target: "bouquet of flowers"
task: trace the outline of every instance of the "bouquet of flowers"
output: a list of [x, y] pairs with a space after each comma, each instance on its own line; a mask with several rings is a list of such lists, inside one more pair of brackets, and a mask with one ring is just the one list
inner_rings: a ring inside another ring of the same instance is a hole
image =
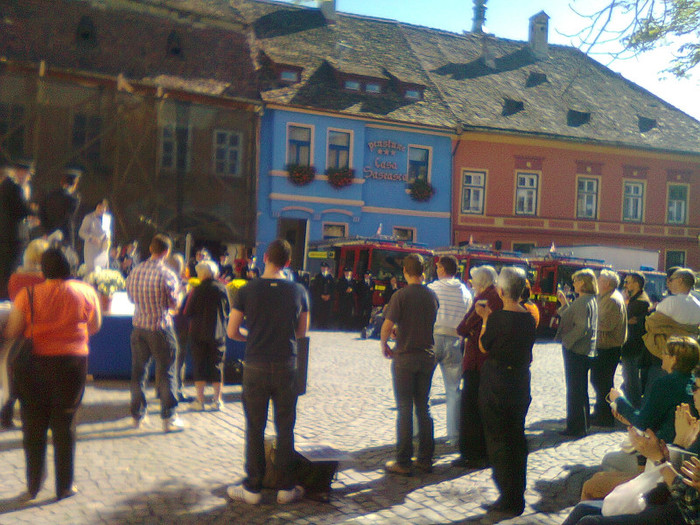
[[98, 267], [85, 278], [85, 281], [95, 287], [96, 290], [101, 294], [107, 297], [111, 297], [115, 292], [124, 290], [126, 286], [125, 279], [119, 270], [103, 269]]

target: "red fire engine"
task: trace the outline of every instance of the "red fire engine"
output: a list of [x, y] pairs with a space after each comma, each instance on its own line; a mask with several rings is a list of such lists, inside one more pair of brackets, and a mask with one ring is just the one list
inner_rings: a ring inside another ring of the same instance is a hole
[[321, 262], [325, 260], [330, 264], [333, 274], [336, 278], [341, 276], [345, 267], [352, 268], [354, 277], [361, 280], [366, 270], [371, 272], [374, 285], [373, 305], [380, 307], [383, 303], [383, 292], [390, 283], [391, 276], [396, 277], [400, 287], [405, 285], [402, 268], [403, 259], [410, 253], [419, 253], [425, 258], [426, 266], [426, 275], [433, 274], [433, 251], [420, 244], [383, 238], [361, 238], [341, 238], [310, 243], [307, 259], [307, 270], [311, 275], [311, 279], [319, 271]]
[[605, 268], [612, 269], [610, 265], [605, 264], [603, 260], [595, 259], [586, 259], [566, 256], [555, 253], [550, 253], [544, 258], [530, 260], [531, 271], [532, 299], [540, 310], [540, 330], [557, 330], [559, 318], [556, 313], [558, 307], [557, 290], [559, 286], [566, 293], [573, 293], [572, 274], [581, 269], [589, 268], [595, 271]]
[[[462, 280], [466, 283], [470, 277], [470, 270], [475, 267], [486, 265], [491, 265], [498, 273], [505, 266], [512, 266], [519, 267], [528, 272], [529, 266], [527, 259], [523, 258], [521, 252], [494, 250], [487, 246], [475, 245], [464, 245], [466, 246], [455, 247], [439, 248], [435, 250], [435, 262], [437, 262], [440, 256], [451, 255], [455, 257], [458, 261], [458, 267]], [[429, 282], [438, 276], [435, 275], [427, 275]]]

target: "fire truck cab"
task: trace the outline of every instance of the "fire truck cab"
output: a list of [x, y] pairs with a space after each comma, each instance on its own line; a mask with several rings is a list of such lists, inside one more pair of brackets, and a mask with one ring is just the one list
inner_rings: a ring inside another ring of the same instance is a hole
[[394, 240], [390, 238], [361, 238], [343, 238], [314, 242], [310, 243], [306, 267], [312, 279], [320, 270], [320, 265], [323, 260], [327, 261], [331, 267], [331, 271], [336, 278], [341, 276], [345, 267], [352, 267], [354, 279], [362, 279], [366, 270], [371, 271], [374, 287], [373, 306], [383, 306], [383, 292], [390, 283], [391, 277], [396, 277], [400, 287], [405, 285], [402, 268], [403, 258], [412, 253], [418, 253], [424, 257], [426, 264], [426, 274], [434, 274], [433, 251], [420, 244]]
[[559, 306], [557, 295], [558, 286], [567, 294], [573, 294], [572, 274], [581, 269], [589, 268], [595, 271], [606, 268], [613, 269], [610, 265], [605, 264], [603, 260], [595, 259], [588, 259], [566, 256], [552, 252], [544, 258], [530, 260], [531, 269], [532, 299], [540, 310], [540, 330], [557, 330], [559, 319], [556, 312]]

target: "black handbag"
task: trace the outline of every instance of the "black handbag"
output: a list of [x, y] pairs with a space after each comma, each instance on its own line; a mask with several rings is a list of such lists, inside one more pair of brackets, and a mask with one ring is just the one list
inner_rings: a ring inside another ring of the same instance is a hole
[[27, 376], [31, 361], [31, 357], [33, 349], [33, 287], [27, 289], [30, 307], [30, 337], [18, 336], [10, 347], [8, 358], [8, 367], [10, 382], [10, 392], [13, 397], [18, 397], [20, 386], [24, 383]]

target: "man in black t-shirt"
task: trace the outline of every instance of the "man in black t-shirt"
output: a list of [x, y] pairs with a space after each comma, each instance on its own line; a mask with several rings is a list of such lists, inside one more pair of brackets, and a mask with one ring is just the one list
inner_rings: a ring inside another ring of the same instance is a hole
[[[237, 294], [229, 318], [227, 333], [232, 339], [246, 342], [243, 377], [243, 404], [246, 421], [246, 438], [245, 467], [247, 476], [240, 485], [231, 485], [227, 491], [230, 498], [252, 504], [260, 504], [265, 465], [264, 433], [267, 421], [269, 400], [273, 402], [276, 433], [276, 447], [275, 464], [281, 475], [281, 488], [277, 495], [277, 502], [282, 504], [296, 501], [303, 496], [303, 487], [295, 486], [292, 468], [297, 395], [296, 368], [297, 339], [305, 336], [309, 323], [309, 302], [305, 287], [286, 279], [283, 270], [291, 260], [291, 246], [286, 240], [275, 240], [269, 246], [264, 257], [265, 269], [261, 278], [251, 280]], [[247, 336], [240, 331], [245, 316]]]
[[[381, 346], [384, 356], [392, 360], [393, 387], [397, 404], [397, 442], [396, 459], [386, 463], [385, 468], [389, 473], [411, 476], [414, 467], [424, 472], [431, 472], [434, 449], [434, 433], [428, 403], [432, 377], [436, 364], [433, 349], [433, 330], [439, 304], [436, 294], [423, 284], [423, 258], [418, 254], [410, 254], [403, 260], [403, 272], [408, 285], [393, 294], [385, 312], [385, 320], [381, 329]], [[417, 416], [419, 445], [416, 463], [412, 465], [413, 447], [413, 411]], [[398, 327], [396, 347], [392, 350], [388, 345], [388, 340], [395, 326]]]

